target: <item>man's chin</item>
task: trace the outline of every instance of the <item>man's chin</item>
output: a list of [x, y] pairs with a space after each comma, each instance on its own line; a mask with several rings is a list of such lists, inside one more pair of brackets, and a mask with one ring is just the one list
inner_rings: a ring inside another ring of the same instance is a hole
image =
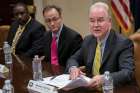
[[58, 31], [59, 30], [54, 30], [56, 29], [52, 30], [53, 33], [57, 33]]
[[97, 38], [99, 38], [101, 35], [102, 34], [96, 33], [92, 34]]
[[20, 25], [24, 25], [25, 23], [21, 21], [18, 21]]

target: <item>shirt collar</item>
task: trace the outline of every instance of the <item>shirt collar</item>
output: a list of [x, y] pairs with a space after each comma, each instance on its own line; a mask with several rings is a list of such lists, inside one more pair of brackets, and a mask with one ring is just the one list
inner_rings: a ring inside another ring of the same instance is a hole
[[105, 37], [103, 37], [105, 38], [99, 41], [101, 44], [102, 45], [104, 46], [110, 33], [110, 31], [108, 31]]
[[58, 39], [60, 35], [63, 27], [63, 24], [62, 24], [58, 32], [56, 33], [52, 33], [52, 38], [54, 35], [55, 34]]

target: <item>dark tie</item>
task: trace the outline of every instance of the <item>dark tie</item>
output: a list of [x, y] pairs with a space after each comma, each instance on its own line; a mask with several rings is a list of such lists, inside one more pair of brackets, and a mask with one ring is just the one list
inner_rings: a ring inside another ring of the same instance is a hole
[[52, 39], [51, 46], [51, 62], [52, 70], [54, 75], [58, 75], [60, 72], [60, 67], [58, 61], [58, 55], [57, 44], [57, 40], [56, 42], [57, 38], [55, 34]]

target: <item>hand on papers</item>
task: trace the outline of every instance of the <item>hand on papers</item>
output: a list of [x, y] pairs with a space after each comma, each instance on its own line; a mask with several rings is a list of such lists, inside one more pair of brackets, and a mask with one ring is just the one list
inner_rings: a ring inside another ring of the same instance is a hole
[[45, 80], [43, 82], [46, 84], [54, 86], [58, 88], [59, 89], [68, 90], [80, 87], [84, 87], [88, 86], [91, 79], [83, 75], [82, 75], [77, 78], [73, 80], [71, 80], [69, 79], [70, 75], [68, 74], [63, 74], [61, 75], [60, 75], [54, 78], [55, 79], [50, 79], [53, 77], [48, 77], [43, 79]]
[[[86, 87], [93, 88], [97, 88], [101, 86], [103, 82], [103, 75], [97, 75], [93, 77], [90, 81]], [[76, 67], [72, 67], [71, 69], [70, 67], [70, 79], [73, 80], [74, 80], [81, 76], [81, 75], [85, 75], [85, 73], [83, 73], [80, 69]]]
[[80, 76], [81, 75], [85, 75], [85, 73], [83, 73], [80, 69], [76, 67], [72, 67], [71, 69], [70, 67], [70, 79], [73, 80]]

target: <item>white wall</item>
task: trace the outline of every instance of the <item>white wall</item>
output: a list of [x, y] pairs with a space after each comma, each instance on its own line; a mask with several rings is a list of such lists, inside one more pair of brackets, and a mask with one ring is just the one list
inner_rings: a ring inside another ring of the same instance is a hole
[[[88, 27], [89, 27], [88, 24], [88, 15], [89, 7], [94, 3], [97, 1], [99, 1], [99, 0], [38, 0], [34, 0], [37, 7], [38, 8], [40, 9], [37, 9], [37, 14], [36, 16], [37, 20], [42, 21], [40, 22], [44, 23], [44, 19], [42, 17], [42, 9], [45, 5], [50, 4], [52, 4], [60, 6], [63, 10], [63, 16], [64, 24], [74, 29], [80, 33], [83, 37], [88, 34], [90, 33]], [[112, 26], [114, 27], [112, 28], [118, 29], [118, 25], [117, 27], [116, 22], [117, 21], [113, 20], [113, 24], [116, 24]], [[110, 1], [106, 0], [100, 0], [100, 1], [103, 1], [107, 3]]]
[[63, 16], [64, 24], [65, 24], [70, 27], [74, 29], [80, 33], [84, 36], [88, 34], [89, 33], [88, 26], [88, 11], [89, 7], [92, 3], [92, 0], [44, 0], [44, 6], [48, 4], [54, 4], [60, 6], [63, 10]]
[[35, 17], [37, 20], [43, 24], [45, 23], [44, 20], [42, 13], [43, 9], [43, 0], [34, 0], [34, 4], [36, 8], [36, 12]]

